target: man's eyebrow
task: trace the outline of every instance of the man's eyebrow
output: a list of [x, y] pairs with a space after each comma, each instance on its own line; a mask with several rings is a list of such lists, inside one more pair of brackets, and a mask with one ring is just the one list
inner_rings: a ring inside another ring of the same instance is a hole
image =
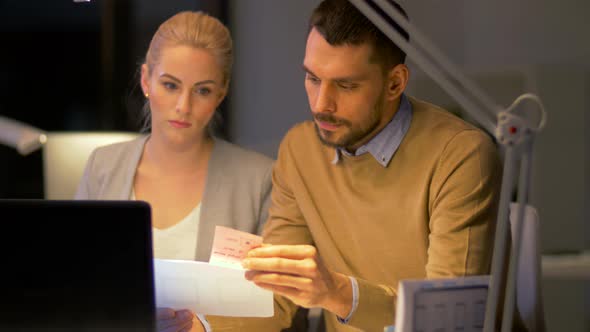
[[317, 75], [313, 73], [310, 69], [305, 66], [305, 64], [302, 65], [302, 66], [304, 70], [305, 71], [313, 76], [317, 77]]
[[[362, 81], [366, 79], [366, 75], [357, 75], [355, 76], [348, 76], [333, 78], [331, 80], [336, 82], [343, 83], [348, 83], [353, 82]], [[312, 71], [304, 65], [303, 64], [303, 69], [312, 76], [317, 77], [317, 75]]]
[[[216, 81], [212, 80], [205, 80], [197, 82], [192, 86], [198, 86], [206, 84], [216, 84]], [[181, 80], [170, 74], [166, 73], [163, 74], [159, 76], [161, 77], [165, 77], [175, 81], [179, 83], [181, 83]]]

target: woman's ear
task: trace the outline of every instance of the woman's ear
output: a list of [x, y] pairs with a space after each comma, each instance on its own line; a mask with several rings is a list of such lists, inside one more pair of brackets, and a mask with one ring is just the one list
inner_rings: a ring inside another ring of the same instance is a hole
[[386, 92], [388, 100], [394, 100], [400, 97], [405, 90], [408, 82], [409, 76], [409, 71], [408, 67], [404, 64], [398, 64], [389, 70], [387, 77], [387, 88]]
[[228, 92], [229, 85], [229, 81], [228, 79], [225, 83], [225, 84], [220, 93], [218, 100], [217, 107], [219, 107], [219, 106], [222, 102], [226, 96]]
[[144, 96], [148, 97], [150, 89], [149, 88], [149, 72], [147, 64], [143, 63], [141, 67], [141, 77], [140, 82], [141, 86]]

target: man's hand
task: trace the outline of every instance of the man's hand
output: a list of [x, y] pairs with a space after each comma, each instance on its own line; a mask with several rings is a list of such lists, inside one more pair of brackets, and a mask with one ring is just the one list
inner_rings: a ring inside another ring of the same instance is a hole
[[182, 310], [176, 311], [170, 308], [157, 308], [156, 310], [157, 332], [199, 332], [204, 331], [204, 329], [198, 318], [194, 314], [187, 310]]
[[347, 276], [328, 270], [322, 262], [315, 247], [308, 245], [265, 245], [251, 250], [241, 264], [246, 268], [250, 270], [245, 273], [247, 279], [254, 282], [258, 286], [288, 298], [296, 304], [305, 307], [321, 307], [332, 312], [340, 317], [347, 317], [352, 307], [352, 289], [350, 281]]

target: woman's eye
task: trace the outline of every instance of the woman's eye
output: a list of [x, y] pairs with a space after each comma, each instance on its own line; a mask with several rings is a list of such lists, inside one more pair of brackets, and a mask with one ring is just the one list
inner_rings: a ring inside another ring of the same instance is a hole
[[211, 89], [207, 87], [202, 87], [197, 89], [197, 93], [200, 95], [205, 96], [209, 95], [211, 93]]
[[166, 89], [170, 90], [174, 90], [178, 87], [177, 86], [175, 83], [171, 82], [164, 82], [162, 83]]

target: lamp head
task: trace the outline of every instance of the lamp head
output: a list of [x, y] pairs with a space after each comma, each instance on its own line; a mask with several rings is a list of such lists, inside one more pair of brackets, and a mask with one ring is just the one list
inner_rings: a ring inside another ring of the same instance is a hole
[[0, 117], [0, 144], [4, 144], [16, 149], [21, 155], [27, 155], [37, 150], [43, 146], [47, 140], [47, 137], [45, 132], [22, 122], [1, 116]]

